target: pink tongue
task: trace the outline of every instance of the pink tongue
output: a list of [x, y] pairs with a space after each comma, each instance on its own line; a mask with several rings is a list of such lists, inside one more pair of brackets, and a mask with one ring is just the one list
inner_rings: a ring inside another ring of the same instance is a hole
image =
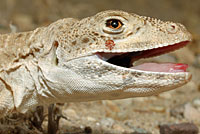
[[174, 72], [172, 73], [181, 72], [186, 72], [186, 70], [188, 67], [188, 65], [187, 64], [183, 64], [179, 63], [180, 64], [166, 63], [162, 64], [152, 63], [145, 63], [137, 66], [131, 67], [131, 68], [139, 70], [147, 71], [158, 72]]

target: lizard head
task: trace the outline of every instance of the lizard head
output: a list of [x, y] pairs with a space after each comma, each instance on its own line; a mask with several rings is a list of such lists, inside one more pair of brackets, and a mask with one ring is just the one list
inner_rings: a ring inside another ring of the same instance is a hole
[[[56, 54], [58, 61], [58, 67], [65, 69], [70, 69], [74, 71], [79, 79], [76, 80], [82, 82], [79, 87], [84, 93], [87, 89], [92, 95], [95, 91], [103, 95], [98, 95], [99, 99], [106, 99], [104, 98], [114, 99], [141, 96], [146, 96], [156, 94], [176, 88], [185, 84], [191, 79], [191, 74], [186, 71], [187, 65], [183, 64], [163, 63], [164, 64], [147, 63], [137, 66], [133, 66], [133, 62], [142, 58], [148, 58], [170, 52], [180, 48], [184, 46], [191, 41], [191, 35], [182, 24], [167, 21], [165, 22], [160, 20], [121, 11], [110, 11], [101, 12], [91, 17], [85, 18], [79, 21], [73, 21], [69, 28], [60, 30], [56, 37], [56, 41], [58, 45], [56, 50]], [[89, 82], [88, 84], [84, 84], [83, 80]], [[92, 98], [85, 97], [89, 100], [92, 100]], [[64, 19], [61, 23], [65, 23]]]
[[[108, 10], [108, 11], [101, 12], [91, 17], [85, 18], [79, 21], [75, 21], [71, 24], [71, 28], [59, 30], [58, 39], [59, 44], [65, 47], [65, 50], [68, 56], [67, 56], [66, 60], [74, 59], [74, 58], [92, 55], [96, 53], [119, 53], [136, 52], [148, 50], [158, 48], [162, 48], [168, 46], [172, 46], [185, 42], [184, 44], [191, 40], [191, 35], [182, 24], [170, 22], [169, 21], [165, 22], [157, 19], [136, 15], [136, 14], [119, 11]], [[177, 49], [177, 47], [173, 49]], [[152, 56], [156, 56], [155, 54]]]

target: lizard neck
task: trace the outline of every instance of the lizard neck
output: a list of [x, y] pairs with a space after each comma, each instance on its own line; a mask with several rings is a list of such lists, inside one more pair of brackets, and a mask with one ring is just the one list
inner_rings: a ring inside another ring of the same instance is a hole
[[28, 59], [32, 59], [41, 53], [42, 50], [43, 52], [44, 47], [43, 43], [43, 39], [41, 35], [43, 35], [45, 28], [39, 28], [35, 30], [34, 31], [18, 33], [4, 34], [0, 35], [0, 58], [1, 56], [0, 63], [0, 70], [8, 70], [11, 68], [16, 66], [16, 64], [21, 64], [19, 63], [23, 62]]

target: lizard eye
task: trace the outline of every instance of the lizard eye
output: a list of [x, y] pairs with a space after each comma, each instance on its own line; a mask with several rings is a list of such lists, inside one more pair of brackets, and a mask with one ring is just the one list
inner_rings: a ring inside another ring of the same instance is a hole
[[116, 19], [109, 19], [111, 20], [107, 20], [106, 25], [108, 27], [113, 29], [117, 29], [116, 30], [121, 28], [123, 24], [120, 20]]

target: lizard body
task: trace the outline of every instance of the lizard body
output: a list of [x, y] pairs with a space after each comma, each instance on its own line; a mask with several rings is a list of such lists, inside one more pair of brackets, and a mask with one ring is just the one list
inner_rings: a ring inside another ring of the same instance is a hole
[[[166, 91], [179, 87], [187, 83], [191, 78], [191, 74], [186, 71], [186, 65], [180, 64], [163, 64], [157, 65], [153, 64], [145, 64], [134, 67], [131, 66], [133, 62], [141, 58], [146, 58], [159, 55], [165, 53], [175, 50], [184, 46], [191, 40], [191, 34], [186, 30], [184, 26], [178, 23], [166, 22], [148, 17], [141, 16], [121, 11], [114, 11], [110, 10], [102, 12], [90, 17], [79, 20], [71, 18], [62, 19], [55, 22], [46, 27], [37, 28], [36, 30], [28, 32], [6, 34], [0, 35], [0, 103], [0, 109], [1, 117], [12, 111], [26, 112], [29, 109], [39, 105], [54, 103], [90, 101], [96, 100], [113, 99], [120, 99], [133, 97], [154, 95]], [[150, 67], [159, 66], [156, 71]]]

